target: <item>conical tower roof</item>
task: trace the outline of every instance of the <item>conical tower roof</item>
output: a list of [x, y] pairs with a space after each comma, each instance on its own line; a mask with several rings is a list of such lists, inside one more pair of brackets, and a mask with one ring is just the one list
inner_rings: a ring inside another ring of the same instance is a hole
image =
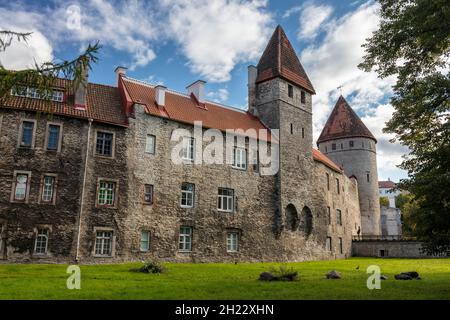
[[278, 25], [273, 34], [257, 66], [258, 74], [256, 81], [258, 83], [277, 77], [283, 78], [303, 88], [314, 95], [315, 91], [289, 40], [281, 26]]
[[377, 141], [373, 135], [354, 111], [341, 94], [322, 131], [317, 143], [321, 143], [327, 141], [342, 138], [359, 137], [363, 137], [372, 139], [376, 142]]

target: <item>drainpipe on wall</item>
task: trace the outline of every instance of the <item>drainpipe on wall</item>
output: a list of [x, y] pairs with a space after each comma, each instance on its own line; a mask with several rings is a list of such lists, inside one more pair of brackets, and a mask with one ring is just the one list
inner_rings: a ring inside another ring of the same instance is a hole
[[84, 199], [85, 187], [87, 171], [87, 167], [89, 155], [90, 145], [90, 140], [91, 130], [93, 119], [89, 119], [88, 135], [87, 140], [87, 145], [85, 161], [84, 165], [84, 169], [82, 185], [81, 197], [80, 208], [78, 219], [78, 226], [76, 252], [76, 254], [75, 259], [77, 263], [79, 260], [79, 251], [81, 235], [81, 225], [84, 202]]

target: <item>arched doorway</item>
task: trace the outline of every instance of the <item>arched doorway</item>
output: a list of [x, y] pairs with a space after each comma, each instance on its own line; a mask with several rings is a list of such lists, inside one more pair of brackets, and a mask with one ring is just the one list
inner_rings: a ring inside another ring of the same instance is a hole
[[313, 228], [313, 216], [311, 211], [309, 207], [305, 206], [302, 211], [302, 230], [304, 233], [307, 238], [312, 232]]
[[289, 230], [294, 231], [298, 228], [299, 222], [299, 217], [296, 209], [294, 205], [293, 204], [289, 204], [286, 208], [285, 210], [286, 214], [286, 225]]

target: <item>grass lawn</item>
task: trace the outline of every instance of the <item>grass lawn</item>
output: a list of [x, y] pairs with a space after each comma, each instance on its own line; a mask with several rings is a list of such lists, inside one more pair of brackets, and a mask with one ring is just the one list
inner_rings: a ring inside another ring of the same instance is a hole
[[[450, 259], [396, 259], [352, 258], [345, 260], [302, 262], [286, 264], [299, 272], [299, 282], [261, 282], [257, 280], [260, 273], [280, 264], [276, 263], [207, 264], [166, 264], [168, 272], [164, 274], [146, 274], [130, 272], [130, 268], [136, 267], [141, 264], [90, 265], [81, 267], [81, 290], [66, 290], [66, 265], [0, 265], [0, 299], [450, 299]], [[366, 286], [367, 277], [366, 268], [372, 264], [380, 266], [382, 273], [390, 278], [381, 282], [381, 290], [368, 290]], [[413, 270], [418, 272], [423, 280], [399, 281], [394, 279], [394, 274]], [[332, 269], [341, 271], [343, 278], [339, 280], [328, 280], [323, 276]]]

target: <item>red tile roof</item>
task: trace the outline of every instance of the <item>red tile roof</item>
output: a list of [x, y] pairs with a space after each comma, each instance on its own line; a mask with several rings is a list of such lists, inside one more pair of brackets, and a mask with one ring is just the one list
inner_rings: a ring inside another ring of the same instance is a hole
[[318, 143], [341, 138], [358, 137], [364, 137], [372, 139], [376, 142], [377, 141], [369, 130], [349, 105], [342, 95], [340, 96], [322, 131], [317, 142]]
[[56, 102], [24, 97], [20, 97], [8, 95], [0, 101], [0, 108], [39, 112], [51, 113], [57, 115], [65, 116], [84, 119], [93, 119], [94, 121], [123, 126], [127, 126], [127, 119], [122, 109], [118, 88], [99, 84], [89, 83], [87, 87], [87, 104], [86, 111], [75, 109], [73, 99], [73, 81], [64, 79], [58, 79], [54, 89], [60, 89], [65, 91], [65, 98], [63, 102]]
[[[145, 109], [146, 113], [159, 117], [166, 118], [183, 123], [194, 124], [194, 121], [202, 121], [202, 127], [218, 129], [222, 131], [229, 129], [255, 129], [257, 134], [259, 129], [266, 129], [262, 122], [248, 112], [230, 108], [207, 101], [200, 105], [195, 98], [166, 89], [165, 106], [158, 106], [155, 100], [155, 87], [151, 85], [126, 77], [122, 76], [121, 80], [126, 91], [133, 103], [145, 105]], [[270, 133], [268, 133], [268, 140], [271, 141]], [[262, 135], [260, 139], [265, 139]]]
[[331, 160], [318, 150], [313, 148], [312, 151], [313, 155], [313, 159], [317, 161], [322, 163], [333, 170], [337, 171], [337, 172], [341, 173], [343, 172], [342, 169]]
[[295, 52], [282, 27], [278, 25], [273, 34], [257, 66], [258, 73], [256, 81], [258, 83], [277, 77], [283, 78], [303, 88], [314, 95], [315, 91], [308, 77]]
[[390, 181], [380, 181], [378, 182], [379, 188], [392, 189], [396, 187], [396, 184], [393, 182], [389, 180]]

